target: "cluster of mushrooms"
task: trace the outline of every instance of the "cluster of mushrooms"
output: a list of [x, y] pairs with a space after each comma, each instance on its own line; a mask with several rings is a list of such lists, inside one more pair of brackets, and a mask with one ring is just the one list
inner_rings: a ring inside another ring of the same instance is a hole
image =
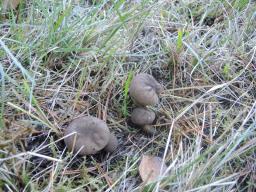
[[135, 124], [141, 127], [145, 132], [149, 134], [153, 134], [155, 133], [155, 129], [152, 125], [156, 117], [156, 115], [153, 111], [146, 107], [158, 105], [159, 101], [159, 94], [163, 91], [163, 87], [156, 81], [154, 77], [148, 74], [142, 73], [137, 75], [132, 79], [129, 91], [130, 96], [137, 107], [133, 109], [131, 116], [131, 121]]
[[[116, 149], [118, 145], [118, 141], [115, 135], [111, 133], [106, 123], [102, 120], [92, 116], [84, 116], [73, 120], [68, 126], [65, 130], [64, 135], [64, 141], [68, 149], [73, 152], [82, 155], [88, 155], [95, 154], [100, 151], [104, 150], [111, 153]], [[161, 85], [155, 80], [153, 76], [144, 73], [140, 73], [133, 78], [130, 85], [129, 92], [130, 96], [137, 107], [132, 111], [131, 117], [131, 121], [135, 124], [141, 127], [148, 133], [153, 133], [152, 125], [156, 117], [154, 112], [147, 108], [147, 106], [155, 106], [159, 101], [159, 95], [163, 89]]]

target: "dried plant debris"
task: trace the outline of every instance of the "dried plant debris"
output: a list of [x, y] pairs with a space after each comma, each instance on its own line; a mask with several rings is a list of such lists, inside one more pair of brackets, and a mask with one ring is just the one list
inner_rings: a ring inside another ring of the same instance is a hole
[[148, 183], [154, 182], [160, 179], [160, 173], [162, 164], [163, 164], [162, 173], [163, 173], [167, 170], [167, 166], [166, 165], [160, 157], [155, 156], [143, 155], [139, 166], [139, 171], [141, 178], [143, 182]]

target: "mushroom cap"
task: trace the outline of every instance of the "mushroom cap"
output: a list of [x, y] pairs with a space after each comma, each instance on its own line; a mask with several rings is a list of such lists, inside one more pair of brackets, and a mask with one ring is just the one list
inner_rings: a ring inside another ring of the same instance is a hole
[[132, 112], [131, 116], [131, 120], [134, 124], [141, 125], [147, 125], [152, 124], [155, 119], [156, 116], [154, 112], [150, 110], [149, 110], [146, 108], [140, 107], [135, 108]]
[[139, 73], [141, 74], [138, 74], [132, 79], [129, 90], [129, 93], [131, 97], [134, 101], [135, 103], [143, 106], [152, 105], [152, 106], [157, 104], [159, 101], [158, 94], [159, 94], [163, 91], [163, 87], [156, 81], [154, 77], [148, 74], [144, 73]]
[[109, 129], [104, 121], [92, 116], [85, 116], [76, 119], [71, 122], [65, 131], [65, 135], [66, 135], [70, 134], [74, 132], [78, 133], [68, 137], [67, 136], [64, 140], [69, 150], [74, 150], [74, 152], [78, 152], [81, 149], [79, 153], [81, 155], [85, 155], [94, 154], [101, 150], [108, 144], [110, 137], [110, 133]]
[[106, 151], [110, 153], [114, 152], [118, 146], [118, 141], [116, 137], [113, 133], [110, 133], [110, 138], [108, 143], [104, 149]]

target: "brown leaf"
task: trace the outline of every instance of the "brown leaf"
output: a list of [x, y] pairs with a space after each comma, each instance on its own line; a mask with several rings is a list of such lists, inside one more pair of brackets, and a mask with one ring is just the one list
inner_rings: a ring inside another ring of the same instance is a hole
[[[139, 166], [139, 172], [141, 177], [143, 181], [147, 183], [156, 181], [160, 175], [160, 171], [163, 160], [159, 157], [153, 156], [143, 155], [142, 158], [141, 162]], [[163, 171], [161, 172], [166, 172], [164, 171], [168, 168], [167, 167], [164, 163], [163, 167]]]
[[3, 0], [2, 4], [3, 10], [4, 12], [10, 9], [16, 9], [20, 2], [20, 0]]

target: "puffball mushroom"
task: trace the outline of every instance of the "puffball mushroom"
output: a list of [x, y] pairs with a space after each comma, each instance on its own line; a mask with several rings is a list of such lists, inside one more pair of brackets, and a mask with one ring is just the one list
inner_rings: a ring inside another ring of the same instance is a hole
[[141, 74], [138, 74], [132, 79], [129, 90], [129, 93], [133, 101], [137, 104], [143, 106], [152, 106], [156, 105], [159, 101], [158, 95], [163, 91], [163, 89], [162, 85], [157, 82], [154, 77], [148, 74], [143, 73], [139, 73]]
[[110, 133], [110, 139], [108, 143], [105, 147], [104, 150], [111, 153], [114, 152], [118, 145], [118, 141], [116, 137], [113, 133]]
[[110, 151], [108, 152], [112, 152], [116, 149], [117, 145], [117, 139], [112, 133], [111, 134], [107, 125], [104, 121], [92, 116], [84, 116], [73, 120], [66, 129], [64, 134], [66, 136], [72, 133], [74, 133], [74, 134], [65, 138], [64, 141], [67, 146], [69, 150], [73, 150], [75, 152], [79, 152], [80, 155], [86, 155], [95, 154], [109, 145], [110, 146], [105, 149]]
[[155, 118], [155, 113], [153, 111], [149, 110], [146, 108], [140, 107], [135, 108], [132, 112], [131, 116], [131, 120], [134, 124], [139, 125], [143, 125], [152, 124]]
[[144, 131], [150, 134], [154, 134], [155, 132], [155, 130], [153, 126], [151, 126], [156, 117], [155, 113], [152, 111], [146, 108], [142, 107], [136, 107], [132, 112], [131, 116], [131, 120], [133, 123], [142, 127]]

